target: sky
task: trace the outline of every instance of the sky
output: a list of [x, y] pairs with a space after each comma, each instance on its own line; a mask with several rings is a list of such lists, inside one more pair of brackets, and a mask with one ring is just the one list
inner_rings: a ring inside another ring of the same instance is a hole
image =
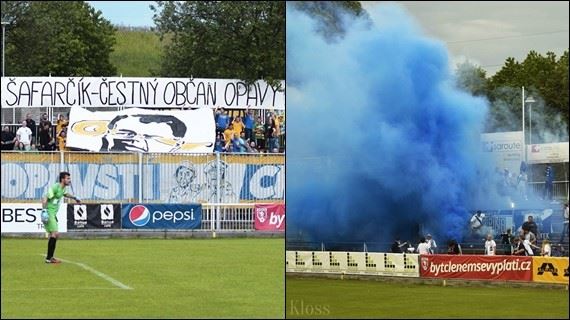
[[[543, 54], [551, 50], [558, 56], [569, 48], [569, 1], [547, 1], [515, 2], [500, 1], [486, 2], [398, 1], [417, 21], [426, 34], [446, 42], [450, 53], [453, 67], [459, 62], [468, 60], [484, 68], [489, 76], [500, 70], [506, 58], [511, 56], [520, 61], [524, 59], [531, 49]], [[363, 2], [363, 8], [368, 8], [384, 1]]]
[[103, 16], [110, 21], [112, 24], [120, 26], [147, 27], [151, 27], [155, 25], [152, 19], [153, 13], [149, 7], [149, 5], [156, 3], [153, 1], [88, 1], [88, 3], [98, 10], [102, 11]]
[[[420, 25], [426, 34], [446, 42], [450, 53], [452, 67], [466, 60], [485, 68], [489, 77], [499, 70], [507, 57], [511, 56], [521, 61], [531, 49], [543, 54], [550, 50], [559, 55], [569, 47], [569, 1], [542, 1], [520, 2], [497, 1], [487, 2], [399, 1]], [[153, 14], [149, 7], [155, 1], [89, 1], [95, 8], [102, 11], [104, 16], [116, 25], [143, 27], [150, 27], [154, 25], [152, 18]], [[362, 2], [365, 9], [385, 1]]]

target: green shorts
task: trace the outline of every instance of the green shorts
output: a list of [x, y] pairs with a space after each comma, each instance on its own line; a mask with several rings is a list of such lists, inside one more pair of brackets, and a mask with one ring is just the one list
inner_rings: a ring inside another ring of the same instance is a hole
[[48, 213], [49, 216], [48, 221], [44, 226], [45, 230], [49, 233], [54, 232], [58, 232], [58, 225], [57, 214], [54, 214]]

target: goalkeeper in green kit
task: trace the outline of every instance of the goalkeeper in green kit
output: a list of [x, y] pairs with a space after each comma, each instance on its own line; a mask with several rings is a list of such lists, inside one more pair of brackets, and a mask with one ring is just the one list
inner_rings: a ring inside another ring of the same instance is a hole
[[71, 184], [70, 174], [67, 172], [61, 172], [59, 175], [59, 182], [49, 187], [45, 196], [42, 200], [42, 221], [44, 224], [45, 230], [49, 233], [49, 237], [47, 255], [45, 261], [47, 263], [58, 263], [61, 262], [53, 257], [58, 236], [58, 224], [57, 213], [63, 197], [74, 199], [77, 203], [81, 203], [79, 199], [65, 192], [65, 188]]

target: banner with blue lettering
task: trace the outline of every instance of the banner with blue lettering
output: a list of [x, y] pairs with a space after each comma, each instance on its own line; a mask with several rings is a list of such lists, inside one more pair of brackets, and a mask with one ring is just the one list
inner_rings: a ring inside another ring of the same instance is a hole
[[202, 217], [202, 208], [201, 204], [170, 204], [166, 205], [160, 204], [127, 204], [122, 206], [122, 227], [128, 229], [196, 229], [200, 228]]
[[[95, 201], [99, 203], [138, 202], [141, 197], [143, 202], [178, 203], [206, 203], [275, 202], [284, 201], [285, 175], [284, 155], [263, 154], [223, 155], [217, 160], [215, 154], [192, 155], [186, 154], [147, 154], [139, 155], [135, 153], [66, 153], [62, 163], [60, 153], [18, 153], [8, 152], [2, 154], [1, 196], [3, 200], [39, 201], [50, 185], [56, 182], [60, 171], [71, 172], [72, 184], [67, 189], [82, 200]], [[142, 178], [142, 186], [138, 184]]]

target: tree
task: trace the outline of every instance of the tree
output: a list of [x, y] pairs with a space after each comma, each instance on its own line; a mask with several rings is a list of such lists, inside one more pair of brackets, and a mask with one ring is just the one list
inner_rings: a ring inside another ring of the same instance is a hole
[[160, 71], [160, 76], [169, 77], [230, 78], [238, 78], [250, 83], [262, 78], [274, 86], [285, 77], [285, 2], [261, 1], [228, 2], [222, 1], [157, 1], [157, 5], [150, 8], [155, 12], [154, 19], [157, 31], [162, 38], [169, 37], [169, 42], [165, 47], [163, 62]]
[[457, 82], [458, 87], [469, 92], [475, 96], [488, 96], [488, 81], [486, 77], [486, 71], [479, 66], [474, 65], [468, 61], [466, 61], [458, 65], [456, 72]]
[[116, 74], [116, 69], [110, 62], [109, 57], [115, 40], [114, 36], [115, 30], [108, 20], [104, 19], [101, 14], [84, 1], [2, 1], [2, 20], [7, 19], [12, 22], [8, 29], [6, 48], [6, 75], [23, 76], [47, 76], [50, 72], [52, 76], [110, 76]]
[[[511, 57], [507, 58], [505, 64], [489, 81], [489, 99], [492, 105], [489, 130], [495, 130], [501, 128], [511, 130], [520, 130], [520, 120], [508, 122], [508, 118], [522, 119], [520, 87], [525, 86], [527, 96], [532, 95], [538, 100], [533, 109], [533, 120], [532, 125], [541, 129], [533, 133], [533, 141], [550, 143], [540, 136], [540, 131], [547, 131], [562, 140], [568, 139], [568, 97], [569, 93], [568, 78], [568, 50], [558, 60], [554, 52], [547, 52], [545, 56], [534, 51], [530, 51], [526, 58], [521, 63]], [[495, 121], [503, 118], [504, 121]]]
[[318, 30], [327, 40], [334, 41], [343, 37], [346, 31], [345, 19], [343, 19], [343, 15], [347, 15], [368, 20], [369, 24], [371, 21], [365, 9], [362, 8], [360, 1], [295, 1], [290, 3], [298, 10], [304, 12], [317, 19], [320, 23]]

